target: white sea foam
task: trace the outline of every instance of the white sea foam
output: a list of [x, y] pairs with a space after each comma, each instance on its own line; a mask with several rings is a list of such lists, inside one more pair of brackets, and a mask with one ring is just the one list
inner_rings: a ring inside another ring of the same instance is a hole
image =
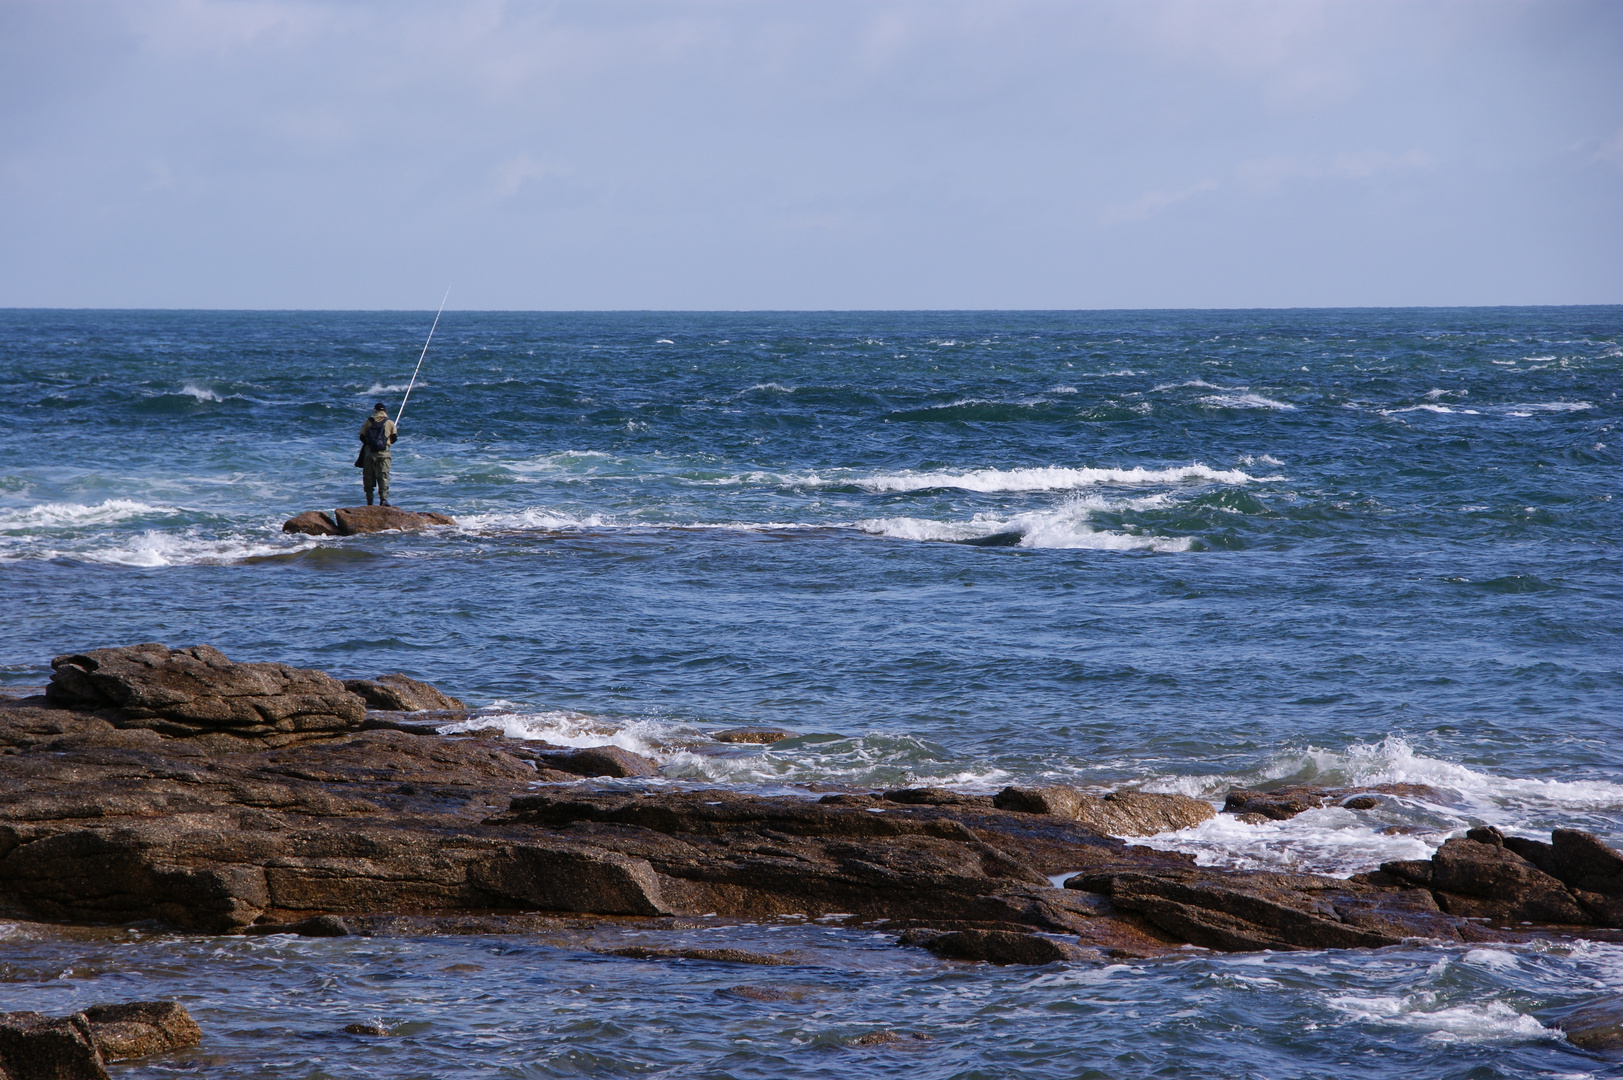
[[1526, 415], [1532, 412], [1569, 412], [1590, 410], [1594, 408], [1593, 403], [1585, 401], [1573, 402], [1556, 401], [1539, 403], [1520, 403], [1503, 407], [1513, 415]]
[[1294, 410], [1296, 406], [1275, 400], [1259, 394], [1247, 392], [1248, 393], [1207, 395], [1199, 399], [1201, 403], [1215, 407], [1247, 409]]
[[1268, 454], [1252, 455], [1246, 454], [1242, 454], [1239, 458], [1240, 463], [1245, 465], [1264, 464], [1276, 466], [1282, 466], [1284, 462]]
[[[359, 392], [358, 396], [369, 396], [386, 393], [396, 393], [406, 391], [410, 384], [406, 383], [392, 384], [385, 385], [380, 383], [375, 383], [365, 390]], [[421, 379], [416, 383], [417, 387], [427, 387], [430, 383], [425, 379]]]
[[1495, 1001], [1438, 1007], [1438, 994], [1424, 992], [1401, 996], [1374, 996], [1340, 995], [1328, 997], [1327, 1005], [1357, 1022], [1426, 1031], [1426, 1041], [1445, 1043], [1478, 1043], [1560, 1038], [1558, 1031], [1547, 1028], [1532, 1017], [1519, 1012], [1505, 1002]]
[[227, 564], [250, 558], [290, 554], [320, 546], [312, 537], [291, 537], [267, 542], [236, 538], [211, 538], [198, 535], [194, 529], [177, 532], [146, 530], [140, 534], [117, 543], [77, 550], [36, 550], [28, 553], [28, 557], [38, 559], [65, 557], [83, 562], [141, 568]]
[[458, 528], [464, 532], [475, 533], [514, 530], [556, 530], [560, 531], [617, 527], [620, 523], [612, 515], [594, 514], [578, 515], [542, 507], [528, 507], [521, 510], [458, 515]]
[[1257, 478], [1239, 470], [1222, 470], [1195, 463], [1190, 465], [1156, 469], [1142, 468], [1075, 468], [1059, 467], [973, 470], [959, 473], [910, 471], [844, 479], [822, 478], [814, 482], [823, 485], [853, 485], [877, 492], [902, 492], [946, 488], [989, 493], [1061, 490], [1070, 490], [1101, 485], [1167, 485], [1205, 482], [1240, 485], [1274, 478]]
[[[1098, 500], [1070, 500], [1054, 508], [1003, 517], [982, 513], [967, 521], [944, 521], [912, 517], [875, 518], [857, 522], [855, 527], [867, 533], [909, 540], [963, 542], [1014, 533], [1020, 534], [1016, 547], [1055, 549], [1142, 550], [1161, 552], [1188, 551], [1194, 542], [1188, 537], [1172, 537], [1095, 529], [1088, 523], [1091, 511], [1102, 508]], [[1145, 509], [1170, 504], [1166, 496], [1154, 496], [1129, 502], [1134, 509]]]
[[687, 734], [690, 741], [695, 732], [655, 720], [613, 721], [577, 712], [554, 710], [528, 711], [512, 702], [496, 702], [490, 709], [465, 721], [441, 727], [439, 732], [447, 734], [493, 729], [512, 739], [544, 742], [567, 747], [615, 746], [657, 760], [668, 756], [673, 735]]
[[1562, 781], [1506, 777], [1418, 754], [1405, 739], [1392, 735], [1378, 743], [1358, 743], [1341, 750], [1310, 749], [1280, 753], [1255, 770], [1239, 773], [1163, 778], [1144, 784], [1145, 790], [1180, 793], [1215, 800], [1234, 787], [1248, 788], [1283, 781], [1329, 787], [1358, 788], [1389, 784], [1412, 784], [1421, 786], [1402, 796], [1383, 795], [1377, 809], [1357, 812], [1333, 806], [1308, 811], [1284, 821], [1248, 824], [1226, 814], [1197, 826], [1144, 841], [1147, 845], [1192, 853], [1202, 865], [1293, 869], [1342, 876], [1372, 869], [1388, 859], [1425, 858], [1449, 836], [1475, 824], [1494, 824], [1508, 833], [1546, 837], [1551, 822], [1570, 821], [1574, 815], [1611, 814], [1623, 808], [1623, 785], [1599, 780]]
[[1480, 415], [1479, 410], [1469, 409], [1457, 409], [1442, 405], [1427, 403], [1413, 406], [1378, 410], [1383, 415], [1389, 416], [1420, 411], [1438, 414], [1447, 414]]
[[1544, 810], [1590, 810], [1623, 808], [1623, 785], [1599, 780], [1560, 781], [1500, 776], [1416, 753], [1407, 739], [1393, 735], [1374, 743], [1355, 743], [1342, 750], [1314, 748], [1282, 752], [1255, 771], [1239, 774], [1218, 774], [1164, 779], [1148, 786], [1150, 790], [1171, 791], [1202, 797], [1217, 796], [1236, 786], [1248, 787], [1281, 780], [1325, 786], [1348, 786], [1399, 783], [1423, 784], [1451, 794], [1473, 809], [1486, 810], [1507, 804]]
[[177, 507], [147, 504], [136, 500], [111, 499], [97, 504], [45, 503], [29, 507], [0, 510], [0, 531], [27, 530], [61, 528], [80, 528], [113, 524], [144, 516], [171, 514], [179, 512]]
[[1428, 859], [1449, 830], [1425, 835], [1385, 835], [1381, 830], [1384, 819], [1371, 824], [1369, 813], [1330, 807], [1306, 811], [1285, 821], [1247, 822], [1232, 814], [1220, 814], [1198, 825], [1138, 842], [1158, 850], [1174, 850], [1194, 855], [1198, 865], [1316, 873], [1343, 877], [1371, 869], [1388, 860]]
[[1012, 778], [1008, 772], [990, 765], [964, 767], [939, 748], [917, 737], [871, 733], [861, 736], [807, 735], [770, 745], [726, 744], [712, 739], [703, 728], [687, 722], [653, 718], [615, 719], [562, 710], [535, 710], [510, 702], [497, 702], [476, 717], [438, 729], [445, 734], [493, 728], [510, 738], [569, 747], [616, 746], [654, 760], [666, 779], [748, 786], [758, 790], [801, 790], [793, 786], [812, 782], [863, 787], [889, 787], [926, 783], [982, 792], [994, 791]]
[[1243, 390], [1247, 388], [1243, 387], [1233, 388], [1210, 383], [1199, 379], [1195, 379], [1182, 382], [1160, 384], [1154, 387], [1152, 392], [1162, 392], [1174, 389], [1189, 388], [1200, 388], [1216, 390], [1230, 390], [1234, 389]]
[[183, 386], [179, 392], [182, 395], [190, 396], [201, 402], [206, 401], [219, 402], [225, 400], [214, 391], [188, 383]]

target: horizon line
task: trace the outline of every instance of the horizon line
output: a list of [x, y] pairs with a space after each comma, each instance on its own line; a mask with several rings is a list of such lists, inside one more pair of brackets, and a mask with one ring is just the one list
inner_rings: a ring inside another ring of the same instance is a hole
[[[1181, 312], [1277, 312], [1499, 310], [1564, 310], [1594, 308], [1623, 308], [1623, 301], [1599, 303], [1529, 304], [1306, 305], [1275, 306], [1042, 308], [598, 308], [444, 308], [448, 312], [476, 314], [646, 315], [895, 314], [1067, 314]], [[48, 305], [44, 306], [0, 306], [0, 313], [43, 312], [327, 314], [419, 313], [433, 309], [404, 307], [363, 308], [229, 307], [148, 307]]]

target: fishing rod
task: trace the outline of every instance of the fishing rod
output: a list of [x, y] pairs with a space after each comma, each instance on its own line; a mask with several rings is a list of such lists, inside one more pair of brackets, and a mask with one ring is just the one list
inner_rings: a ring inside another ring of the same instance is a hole
[[397, 429], [399, 424], [416, 378], [430, 343], [439, 318], [443, 311], [449, 292], [449, 286], [437, 312], [427, 339], [414, 371], [401, 405], [396, 415], [395, 422]]

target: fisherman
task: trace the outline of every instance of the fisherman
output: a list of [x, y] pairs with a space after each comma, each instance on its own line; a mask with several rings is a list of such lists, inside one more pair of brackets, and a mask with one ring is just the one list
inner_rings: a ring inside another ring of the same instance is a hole
[[359, 434], [362, 448], [355, 464], [363, 470], [363, 485], [368, 506], [373, 505], [373, 488], [377, 487], [380, 505], [389, 506], [388, 494], [391, 459], [391, 446], [398, 438], [396, 424], [389, 419], [385, 405], [380, 402], [375, 405], [373, 412], [363, 424]]

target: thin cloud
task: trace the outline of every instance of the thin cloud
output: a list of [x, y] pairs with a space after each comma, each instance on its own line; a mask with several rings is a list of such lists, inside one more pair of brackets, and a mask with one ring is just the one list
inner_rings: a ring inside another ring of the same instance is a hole
[[1206, 179], [1180, 191], [1149, 191], [1128, 202], [1107, 209], [1101, 217], [1101, 224], [1113, 225], [1145, 220], [1153, 217], [1172, 206], [1219, 187], [1218, 181]]

